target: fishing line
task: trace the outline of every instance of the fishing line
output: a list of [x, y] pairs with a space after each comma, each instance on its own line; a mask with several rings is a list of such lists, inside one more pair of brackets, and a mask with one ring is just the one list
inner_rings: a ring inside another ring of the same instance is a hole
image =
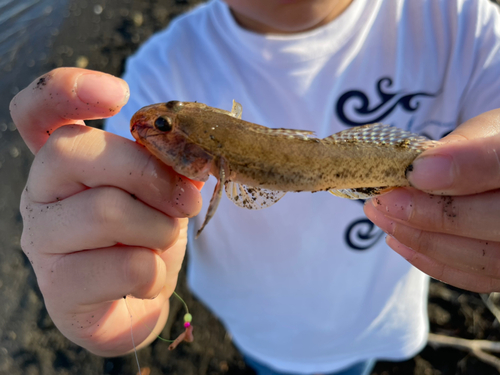
[[[189, 309], [185, 301], [173, 290], [173, 294], [181, 301], [185, 308], [186, 312], [183, 318], [184, 320], [184, 324], [185, 332], [181, 334], [178, 338], [174, 340], [170, 340], [163, 338], [159, 335], [156, 337], [162, 341], [171, 343], [168, 350], [173, 350], [180, 342], [185, 341], [189, 341], [189, 342], [193, 340], [191, 323], [192, 319], [192, 315], [189, 313]], [[133, 333], [133, 316], [129, 305], [127, 301], [126, 296], [124, 296], [125, 304], [130, 317], [130, 329], [132, 344], [134, 349], [134, 353], [138, 370], [141, 375], [141, 368], [139, 362], [138, 356]], [[141, 321], [141, 324], [152, 332], [154, 330], [145, 323]]]
[[138, 358], [137, 350], [136, 347], [133, 332], [133, 318], [130, 307], [129, 306], [126, 299], [126, 296], [124, 296], [125, 303], [130, 317], [130, 328], [131, 338], [134, 350], [134, 354], [135, 356], [136, 362], [138, 369], [138, 374], [141, 374], [141, 370]]

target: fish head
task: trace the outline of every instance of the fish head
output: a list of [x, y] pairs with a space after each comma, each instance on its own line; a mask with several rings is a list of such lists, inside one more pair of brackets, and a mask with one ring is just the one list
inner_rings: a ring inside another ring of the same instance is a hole
[[131, 119], [130, 126], [131, 133], [138, 143], [144, 146], [154, 155], [163, 162], [174, 169], [178, 173], [183, 175], [191, 179], [205, 182], [208, 178], [212, 163], [213, 157], [201, 147], [191, 140], [184, 130], [178, 115], [182, 110], [185, 104], [192, 104], [178, 101], [169, 101], [171, 102], [155, 104], [144, 107], [135, 113]]

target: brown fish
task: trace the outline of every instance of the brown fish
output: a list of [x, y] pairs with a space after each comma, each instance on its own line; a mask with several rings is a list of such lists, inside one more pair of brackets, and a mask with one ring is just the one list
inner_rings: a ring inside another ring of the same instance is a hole
[[215, 212], [222, 195], [222, 186], [225, 185], [226, 194], [238, 206], [251, 209], [268, 207], [278, 201], [286, 192], [317, 191], [328, 191], [337, 196], [353, 199], [365, 199], [396, 187], [407, 186], [406, 169], [421, 152], [440, 143], [403, 130], [378, 123], [351, 128], [322, 139], [315, 138], [313, 132], [301, 130], [270, 128], [241, 120], [242, 106], [234, 101], [231, 113], [199, 103], [171, 101], [167, 103], [155, 104], [140, 109], [131, 119], [131, 132], [136, 140], [162, 161], [173, 168], [176, 172], [194, 180], [206, 181], [210, 174], [215, 176], [218, 180], [204, 223], [198, 232], [197, 237]]

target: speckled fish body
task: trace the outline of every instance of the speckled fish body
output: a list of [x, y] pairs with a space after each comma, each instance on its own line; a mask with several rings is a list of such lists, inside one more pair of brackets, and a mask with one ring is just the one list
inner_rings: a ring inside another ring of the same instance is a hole
[[205, 181], [211, 173], [219, 180], [212, 202], [216, 206], [209, 208], [209, 215], [214, 213], [224, 184], [229, 198], [242, 207], [251, 208], [261, 208], [273, 204], [287, 192], [312, 191], [329, 191], [336, 195], [353, 199], [370, 197], [389, 187], [408, 186], [405, 170], [421, 152], [430, 147], [434, 147], [438, 142], [390, 126], [375, 124], [352, 128], [322, 139], [315, 138], [313, 132], [288, 129], [273, 129], [241, 120], [241, 106], [235, 102], [231, 112], [210, 107], [200, 103], [180, 102], [170, 102], [143, 107], [131, 119], [131, 131], [134, 137], [152, 153], [179, 173], [195, 180]]

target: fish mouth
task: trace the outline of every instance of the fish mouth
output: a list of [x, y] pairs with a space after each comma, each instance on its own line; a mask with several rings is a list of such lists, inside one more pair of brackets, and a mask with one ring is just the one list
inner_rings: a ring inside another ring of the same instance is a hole
[[131, 119], [130, 122], [130, 131], [136, 140], [144, 139], [147, 135], [148, 129], [150, 128], [148, 124], [147, 118], [144, 115], [136, 113]]
[[144, 123], [137, 122], [132, 124], [130, 130], [132, 135], [136, 140], [138, 142], [142, 144], [144, 144], [144, 143], [151, 134], [147, 134], [149, 133], [150, 127], [144, 124]]

